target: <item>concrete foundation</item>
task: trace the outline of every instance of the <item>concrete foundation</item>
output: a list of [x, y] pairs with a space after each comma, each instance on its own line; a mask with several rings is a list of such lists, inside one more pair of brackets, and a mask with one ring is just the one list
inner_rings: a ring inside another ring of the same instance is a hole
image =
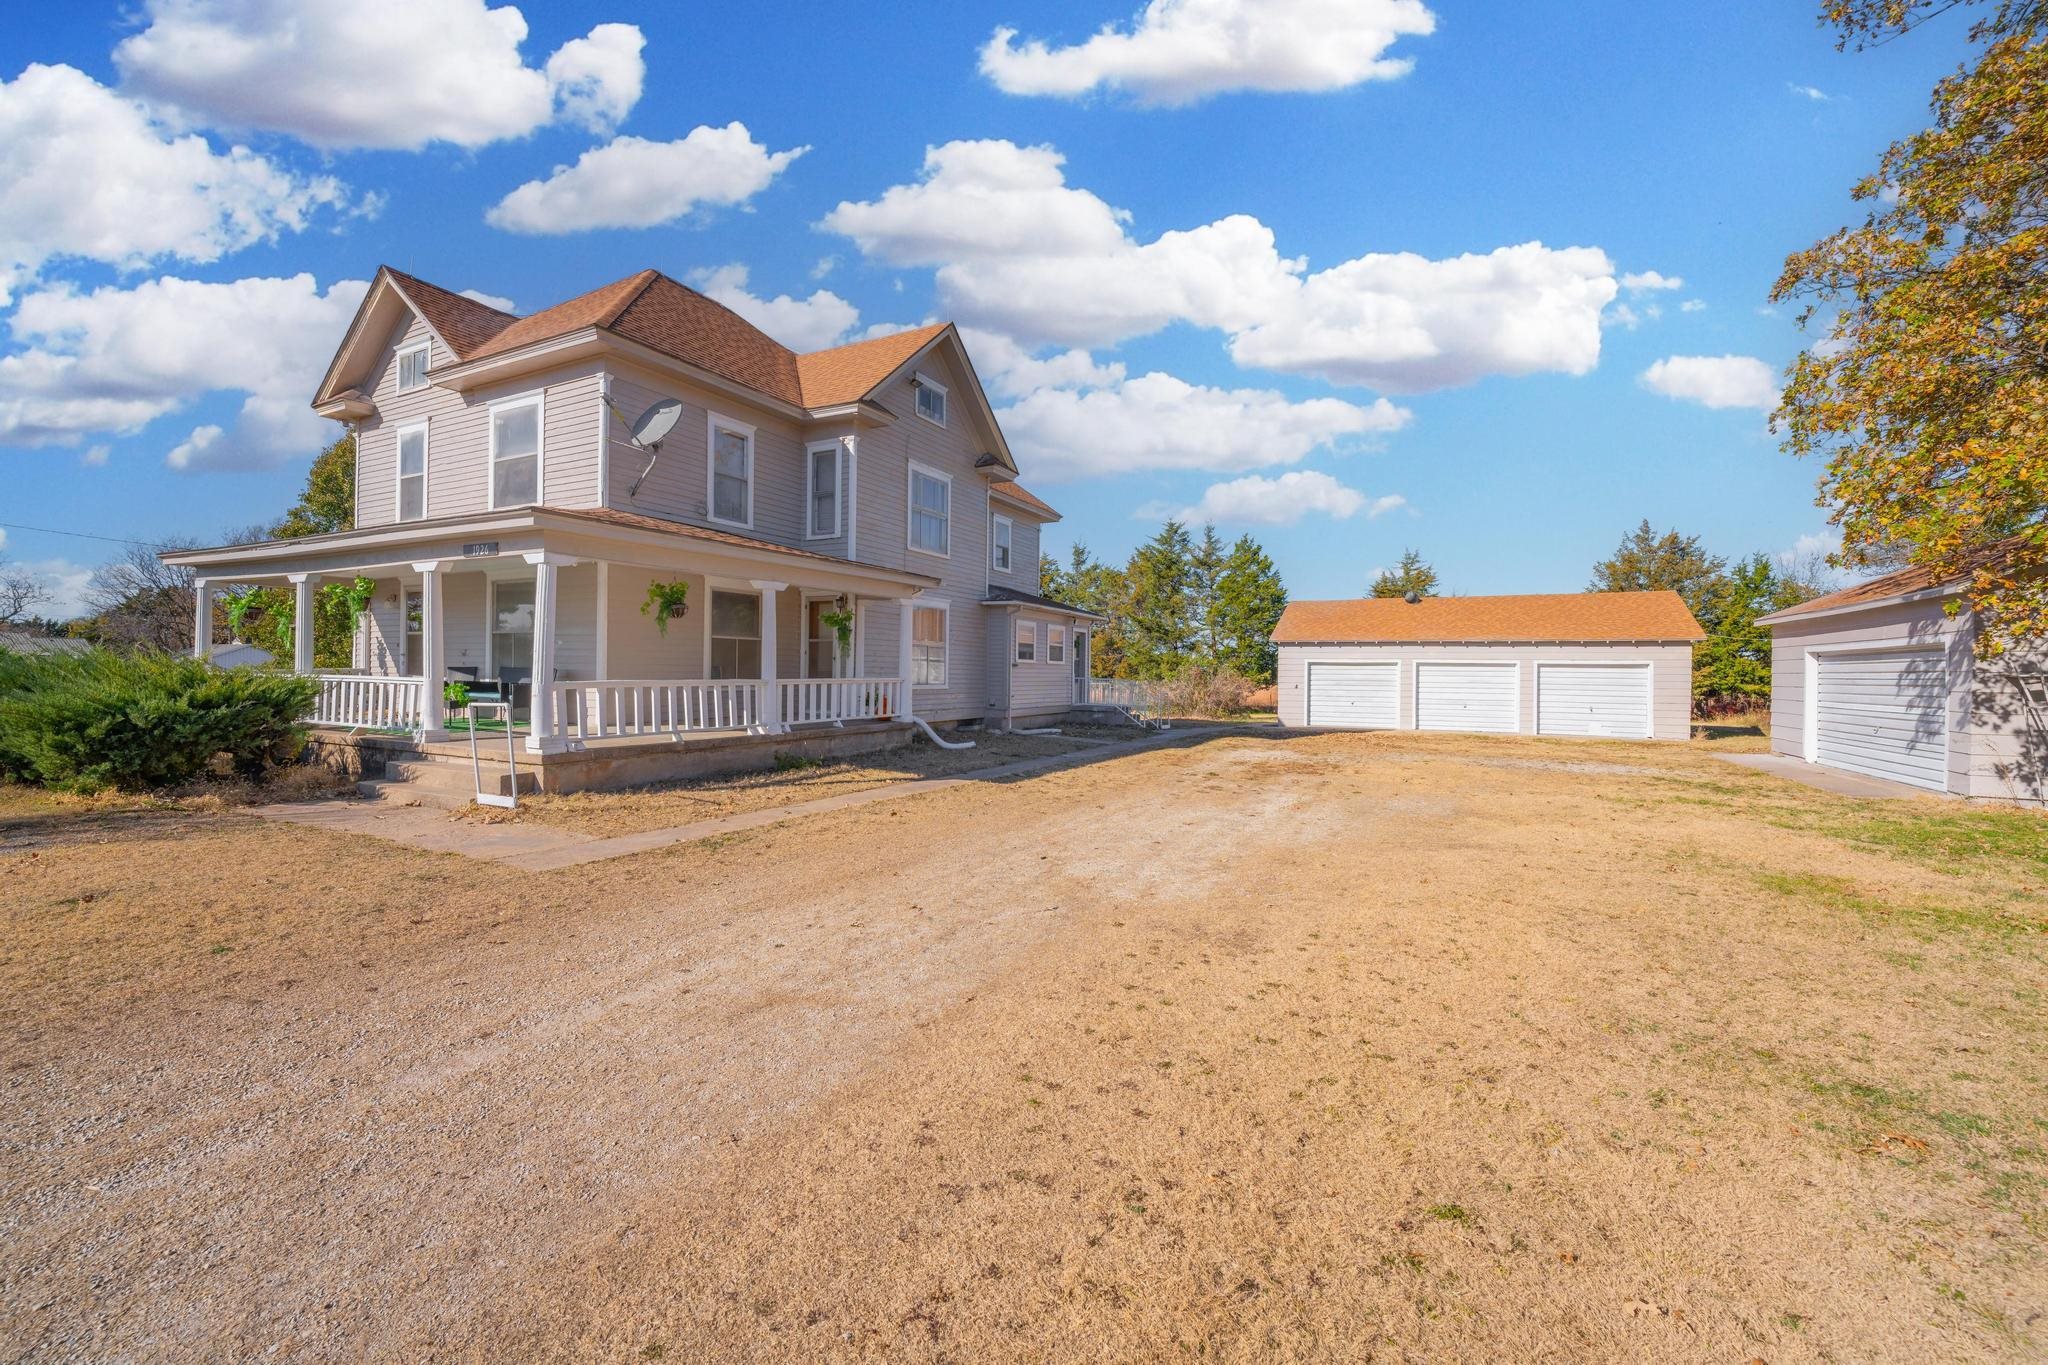
[[[843, 727], [820, 726], [771, 736], [732, 732], [650, 740], [639, 739], [595, 741], [585, 748], [545, 754], [527, 753], [523, 738], [515, 738], [512, 764], [520, 790], [562, 793], [586, 790], [614, 790], [647, 784], [770, 769], [782, 755], [827, 760], [893, 749], [908, 743], [916, 731], [903, 722], [849, 722]], [[357, 778], [383, 778], [389, 769], [412, 770], [424, 763], [459, 770], [467, 782], [470, 756], [468, 739], [419, 743], [407, 737], [316, 728], [309, 735], [308, 760]], [[478, 750], [486, 783], [507, 788], [507, 757], [503, 733], [479, 735]]]

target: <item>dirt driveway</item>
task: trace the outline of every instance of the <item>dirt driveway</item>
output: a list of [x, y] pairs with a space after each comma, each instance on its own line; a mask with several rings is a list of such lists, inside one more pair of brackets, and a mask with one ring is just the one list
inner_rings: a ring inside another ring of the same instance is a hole
[[2048, 1347], [2047, 833], [2038, 817], [1836, 799], [1665, 746], [1356, 735], [1210, 739], [1011, 783], [979, 785], [554, 874], [533, 874], [232, 815], [60, 810], [0, 798], [0, 1357], [12, 1359], [1348, 1359], [1416, 1356], [1737, 1359], [2035, 1357]]

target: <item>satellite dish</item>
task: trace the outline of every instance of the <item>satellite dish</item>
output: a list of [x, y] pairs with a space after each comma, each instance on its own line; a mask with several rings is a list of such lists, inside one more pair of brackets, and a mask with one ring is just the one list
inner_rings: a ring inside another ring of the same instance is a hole
[[679, 420], [684, 407], [678, 399], [668, 398], [659, 401], [648, 407], [632, 426], [629, 439], [643, 448], [658, 448], [659, 444], [673, 429]]
[[1416, 591], [1410, 588], [1404, 595], [1404, 601], [1409, 604], [1417, 604], [1421, 599], [1420, 594]]
[[629, 488], [628, 497], [634, 497], [657, 460], [661, 442], [674, 429], [682, 414], [683, 404], [675, 398], [664, 398], [649, 406], [632, 425], [629, 438], [635, 446], [648, 450], [650, 457], [645, 467]]

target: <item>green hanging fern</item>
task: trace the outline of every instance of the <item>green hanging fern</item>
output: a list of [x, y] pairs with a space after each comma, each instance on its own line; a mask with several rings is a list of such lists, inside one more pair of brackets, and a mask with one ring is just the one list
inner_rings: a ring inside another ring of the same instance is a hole
[[640, 613], [653, 617], [659, 632], [665, 636], [668, 620], [673, 616], [680, 616], [687, 613], [688, 582], [683, 581], [657, 582], [650, 584]]

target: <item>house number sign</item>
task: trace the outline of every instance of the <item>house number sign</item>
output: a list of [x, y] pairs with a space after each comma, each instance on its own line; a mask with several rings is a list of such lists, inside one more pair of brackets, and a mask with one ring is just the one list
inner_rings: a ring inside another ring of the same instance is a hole
[[499, 551], [499, 542], [487, 542], [465, 543], [462, 548], [463, 557], [488, 557], [497, 555]]

